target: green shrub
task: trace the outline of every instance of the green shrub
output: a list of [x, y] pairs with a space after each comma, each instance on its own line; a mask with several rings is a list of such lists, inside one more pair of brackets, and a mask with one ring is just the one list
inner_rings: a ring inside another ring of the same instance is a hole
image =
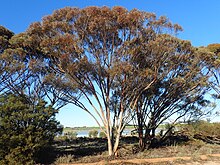
[[68, 132], [64, 134], [71, 140], [72, 139], [78, 138], [77, 137], [78, 133], [73, 131], [72, 132]]
[[195, 133], [199, 133], [209, 136], [207, 135], [212, 136], [220, 136], [220, 123], [211, 123], [204, 121], [197, 121], [199, 122], [192, 123], [192, 125], [195, 131]]
[[102, 138], [106, 138], [106, 134], [102, 131], [99, 133], [99, 137]]
[[220, 137], [220, 123], [210, 123], [206, 121], [195, 121], [197, 122], [188, 123], [190, 124], [185, 124], [180, 127], [182, 127], [182, 131], [187, 133], [191, 135], [192, 136], [196, 134], [201, 134], [207, 136], [213, 136]]
[[41, 153], [51, 146], [55, 136], [61, 133], [62, 129], [59, 124], [55, 119], [55, 114], [58, 112], [50, 106], [47, 106], [47, 103], [41, 100], [35, 105], [31, 104], [29, 99], [24, 96], [16, 96], [11, 94], [7, 95], [0, 96], [0, 159], [0, 164], [17, 164], [15, 165], [24, 164], [28, 164], [43, 163], [40, 157]]
[[96, 130], [90, 130], [89, 133], [89, 137], [92, 138], [96, 138], [98, 135], [98, 131]]

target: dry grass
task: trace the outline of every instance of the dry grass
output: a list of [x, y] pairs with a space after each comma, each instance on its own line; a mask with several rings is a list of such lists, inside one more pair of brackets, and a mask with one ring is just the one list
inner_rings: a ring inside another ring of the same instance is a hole
[[[63, 150], [65, 154], [59, 157], [56, 162], [57, 164], [62, 163], [87, 163], [104, 161], [105, 162], [109, 162], [115, 160], [119, 161], [119, 162], [115, 164], [120, 164], [120, 161], [123, 160], [123, 164], [133, 164], [130, 162], [124, 162], [124, 161], [132, 159], [148, 159], [153, 158], [176, 157], [190, 157], [194, 160], [201, 160], [200, 156], [210, 154], [220, 153], [220, 145], [215, 145], [207, 144], [199, 140], [191, 140], [187, 142], [176, 145], [168, 146], [164, 146], [159, 148], [149, 149], [142, 152], [138, 152], [134, 153], [134, 151], [137, 147], [137, 142], [134, 138], [132, 143], [130, 142], [130, 138], [126, 144], [126, 140], [122, 140], [122, 142], [119, 151], [119, 156], [116, 158], [110, 158], [108, 155], [106, 143], [102, 139], [99, 143], [99, 138], [95, 139], [90, 140], [86, 139], [80, 141], [74, 142], [65, 149]], [[180, 159], [174, 161], [181, 164], [183, 161]], [[73, 147], [75, 143], [76, 147]], [[211, 157], [208, 159], [212, 159]]]

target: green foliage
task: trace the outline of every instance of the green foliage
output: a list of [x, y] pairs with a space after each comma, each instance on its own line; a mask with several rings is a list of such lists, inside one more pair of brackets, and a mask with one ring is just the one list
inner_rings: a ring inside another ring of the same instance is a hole
[[99, 137], [102, 138], [106, 138], [107, 137], [105, 133], [102, 131], [99, 133]]
[[98, 131], [96, 130], [93, 130], [89, 131], [89, 137], [92, 138], [96, 138], [98, 135]]
[[67, 136], [68, 139], [75, 139], [77, 137], [78, 133], [73, 131], [72, 132], [68, 132], [63, 135]]
[[46, 102], [41, 100], [36, 104], [31, 104], [30, 100], [24, 96], [16, 96], [11, 94], [9, 95], [2, 95], [0, 98], [0, 160], [0, 164], [33, 164], [37, 162], [41, 162], [40, 157], [41, 153], [47, 149], [52, 143], [55, 136], [61, 133], [62, 129], [59, 124], [55, 119], [55, 114], [58, 112], [50, 106], [47, 106]]
[[211, 123], [204, 121], [197, 121], [199, 122], [195, 122], [190, 124], [194, 130], [194, 133], [200, 133], [207, 136], [216, 136], [220, 137], [220, 123]]
[[187, 134], [189, 137], [194, 138], [192, 137], [196, 134], [200, 134], [206, 136], [212, 136], [220, 138], [220, 124], [219, 122], [215, 123], [210, 123], [206, 121], [200, 120], [201, 121], [191, 122], [193, 123], [179, 125], [179, 127], [184, 134]]

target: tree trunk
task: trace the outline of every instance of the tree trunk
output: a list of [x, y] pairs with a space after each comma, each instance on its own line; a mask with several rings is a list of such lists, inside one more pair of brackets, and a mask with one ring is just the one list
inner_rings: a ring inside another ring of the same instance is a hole
[[113, 154], [113, 150], [112, 143], [111, 136], [108, 130], [107, 134], [108, 146], [109, 157], [110, 156], [114, 155]]
[[151, 136], [150, 135], [151, 129], [147, 128], [146, 127], [145, 134], [145, 139], [147, 142], [151, 141]]
[[145, 144], [143, 136], [143, 129], [141, 125], [138, 130], [139, 140], [139, 145], [140, 151], [144, 151], [145, 147]]
[[118, 157], [116, 156], [118, 156], [117, 153], [118, 148], [119, 144], [120, 136], [120, 132], [117, 131], [116, 139], [115, 140], [113, 152], [114, 152], [114, 156]]
[[152, 130], [152, 134], [151, 138], [154, 138], [156, 135], [156, 130], [153, 126]]
[[120, 103], [120, 112], [118, 116], [117, 129], [115, 126], [116, 130], [116, 136], [112, 138], [115, 138], [113, 152], [114, 152], [114, 156], [118, 157], [116, 156], [118, 156], [118, 151], [117, 153], [118, 149], [119, 143], [121, 135], [122, 130], [120, 129], [122, 129], [123, 121], [123, 116], [124, 108], [122, 103]]
[[[143, 133], [143, 122], [141, 114], [139, 112], [137, 113], [138, 121], [138, 131], [139, 143], [139, 147], [140, 151], [143, 151], [145, 149], [145, 145]], [[137, 110], [138, 112], [138, 108], [137, 106]]]

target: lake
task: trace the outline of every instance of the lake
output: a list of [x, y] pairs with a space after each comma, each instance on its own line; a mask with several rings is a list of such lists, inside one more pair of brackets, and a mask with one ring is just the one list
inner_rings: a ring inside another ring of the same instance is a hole
[[[68, 129], [65, 130], [65, 128], [63, 134], [67, 133], [68, 132], [75, 132], [77, 133], [77, 137], [89, 137], [89, 131], [93, 130], [97, 130], [98, 132], [98, 136], [100, 132], [100, 129], [99, 128], [91, 129], [86, 128], [84, 129], [85, 128], [76, 129], [72, 128], [68, 128]], [[123, 136], [130, 135], [131, 135], [131, 131], [135, 129], [133, 128], [125, 128], [125, 129], [122, 133]], [[157, 130], [156, 128], [156, 133], [159, 133], [161, 129], [159, 127]]]
[[[76, 131], [78, 135], [76, 136], [79, 137], [89, 137], [89, 131], [91, 130], [78, 130]], [[131, 129], [125, 129], [122, 133], [122, 135], [130, 135], [131, 133]], [[97, 129], [99, 135], [100, 132], [100, 129]]]

